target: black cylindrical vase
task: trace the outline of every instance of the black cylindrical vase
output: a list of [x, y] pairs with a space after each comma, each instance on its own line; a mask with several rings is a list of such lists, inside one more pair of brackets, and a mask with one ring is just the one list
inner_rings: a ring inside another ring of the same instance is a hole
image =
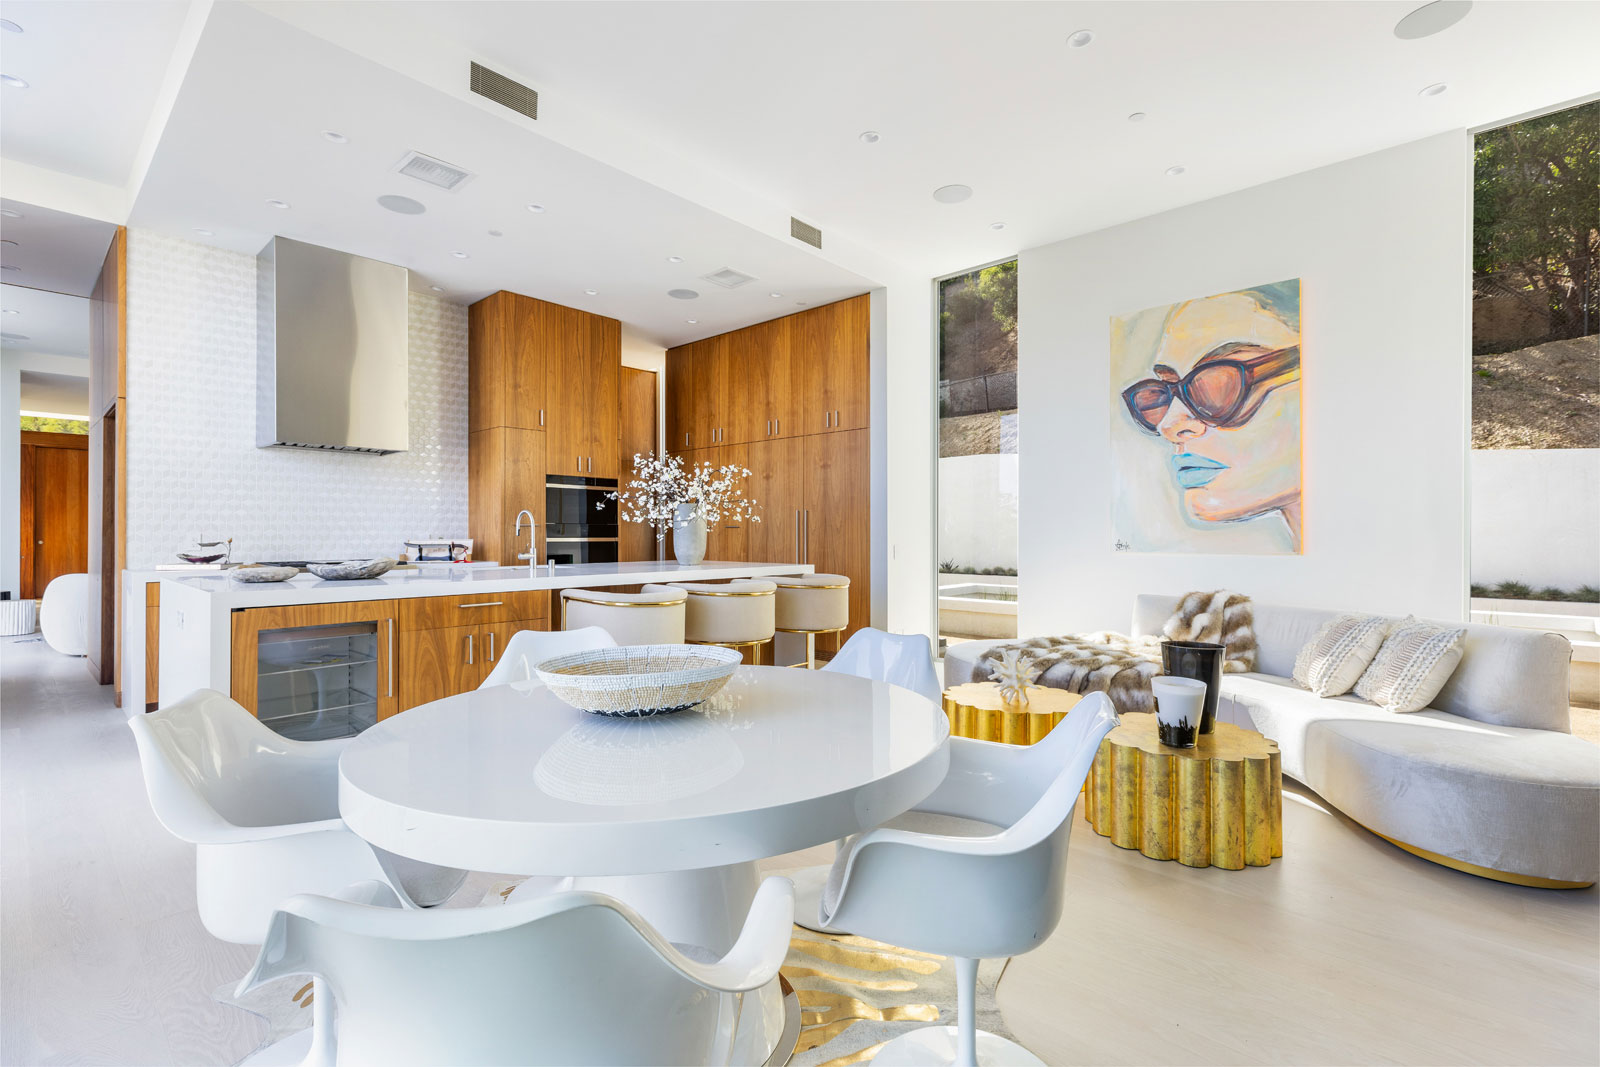
[[1200, 735], [1213, 732], [1226, 652], [1226, 645], [1212, 643], [1164, 640], [1162, 644], [1163, 673], [1170, 676], [1189, 678], [1204, 682], [1207, 687], [1199, 731]]

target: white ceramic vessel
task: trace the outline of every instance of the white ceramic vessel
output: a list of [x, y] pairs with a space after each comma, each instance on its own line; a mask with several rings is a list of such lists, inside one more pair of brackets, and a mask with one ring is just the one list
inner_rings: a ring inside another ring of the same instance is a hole
[[675, 557], [680, 564], [688, 566], [699, 565], [704, 559], [707, 543], [707, 531], [705, 519], [697, 514], [694, 505], [680, 502], [677, 506], [673, 527], [673, 541]]
[[1156, 711], [1161, 742], [1176, 747], [1194, 747], [1202, 716], [1207, 686], [1202, 680], [1170, 676], [1157, 676], [1150, 680], [1157, 707]]

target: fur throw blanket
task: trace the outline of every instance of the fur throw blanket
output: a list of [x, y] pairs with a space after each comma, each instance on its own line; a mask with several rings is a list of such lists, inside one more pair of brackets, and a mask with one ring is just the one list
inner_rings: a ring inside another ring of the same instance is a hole
[[[985, 651], [977, 663], [980, 670], [994, 668], [1003, 649], [1019, 648], [1042, 674], [1050, 673], [1049, 685], [1078, 693], [1105, 691], [1118, 712], [1147, 712], [1155, 710], [1149, 679], [1162, 673], [1160, 638], [1152, 636], [1136, 637], [1110, 632], [1098, 632], [1035, 639], [995, 646]], [[1242, 673], [1254, 670], [1257, 650], [1249, 598], [1235, 593], [1221, 591], [1186, 593], [1163, 628], [1164, 637], [1171, 640], [1199, 641], [1226, 645], [1224, 673]]]

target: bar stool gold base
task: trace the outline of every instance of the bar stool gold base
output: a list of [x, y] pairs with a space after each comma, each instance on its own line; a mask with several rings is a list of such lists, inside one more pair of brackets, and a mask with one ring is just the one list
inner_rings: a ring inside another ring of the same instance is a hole
[[773, 638], [760, 639], [762, 640], [743, 642], [726, 642], [685, 640], [689, 644], [712, 645], [733, 649], [744, 653], [748, 648], [753, 665], [761, 665], [761, 646], [771, 643]]
[[786, 629], [778, 628], [776, 632], [800, 634], [806, 635], [807, 647], [807, 653], [805, 662], [784, 665], [789, 667], [815, 669], [815, 657], [816, 639], [818, 635], [829, 634], [841, 634], [846, 627], [842, 626], [834, 628], [814, 630]]

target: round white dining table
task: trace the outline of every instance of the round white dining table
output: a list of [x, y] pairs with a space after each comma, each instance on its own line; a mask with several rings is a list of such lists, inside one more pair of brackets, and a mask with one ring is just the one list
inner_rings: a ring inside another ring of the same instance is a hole
[[758, 884], [756, 861], [865, 831], [915, 806], [944, 779], [949, 761], [947, 720], [939, 705], [909, 690], [836, 672], [744, 665], [710, 701], [678, 714], [637, 719], [596, 716], [576, 710], [535, 682], [492, 687], [441, 699], [389, 718], [353, 738], [340, 758], [340, 813], [351, 830], [380, 848], [429, 863], [480, 871], [562, 877], [561, 886], [606, 892], [629, 903], [671, 940], [702, 946], [720, 955], [734, 944]]

